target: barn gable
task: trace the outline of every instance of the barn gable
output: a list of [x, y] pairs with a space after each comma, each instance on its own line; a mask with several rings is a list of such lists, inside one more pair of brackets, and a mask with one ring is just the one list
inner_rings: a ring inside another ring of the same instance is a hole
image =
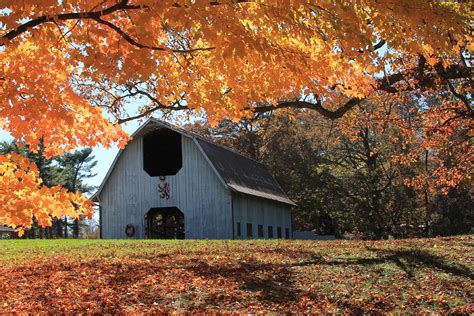
[[231, 150], [203, 139], [195, 134], [156, 119], [151, 118], [132, 135], [132, 140], [124, 149], [120, 150], [101, 185], [92, 198], [100, 207], [101, 238], [145, 238], [228, 239], [273, 238], [291, 238], [291, 208], [294, 204], [286, 195], [264, 166]]
[[[148, 133], [163, 127], [176, 132], [193, 140], [220, 181], [224, 185], [226, 189], [243, 194], [271, 200], [290, 205], [296, 205], [287, 196], [280, 186], [263, 165], [253, 160], [224, 147], [205, 140], [198, 135], [172, 125], [154, 118], [151, 118], [132, 135], [132, 139]], [[123, 150], [120, 150], [111, 166], [102, 183], [91, 199], [97, 201], [113, 170]]]

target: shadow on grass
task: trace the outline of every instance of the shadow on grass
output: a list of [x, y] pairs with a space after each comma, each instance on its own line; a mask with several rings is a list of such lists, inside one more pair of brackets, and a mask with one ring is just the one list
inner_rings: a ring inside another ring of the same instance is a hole
[[410, 277], [415, 277], [415, 269], [420, 268], [428, 268], [435, 269], [458, 276], [474, 279], [474, 272], [466, 266], [458, 263], [451, 263], [441, 256], [437, 256], [423, 250], [382, 250], [370, 248], [367, 248], [368, 250], [376, 253], [378, 257], [370, 258], [340, 259], [328, 260], [318, 256], [311, 260], [293, 264], [293, 266], [302, 266], [315, 264], [324, 265], [339, 265], [343, 266], [350, 265], [376, 265], [380, 264], [393, 263], [402, 270]]
[[198, 264], [185, 268], [206, 279], [213, 279], [221, 277], [239, 284], [240, 289], [246, 291], [254, 292], [257, 300], [264, 303], [275, 303], [279, 304], [298, 301], [300, 291], [295, 286], [295, 281], [289, 266], [285, 265], [263, 263], [253, 260], [241, 263], [237, 267], [234, 265], [224, 265], [212, 266], [205, 262], [199, 260]]

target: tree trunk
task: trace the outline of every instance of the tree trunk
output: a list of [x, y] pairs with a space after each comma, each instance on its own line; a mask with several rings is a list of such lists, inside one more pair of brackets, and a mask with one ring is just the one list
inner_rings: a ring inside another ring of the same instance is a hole
[[56, 238], [63, 238], [63, 230], [61, 226], [62, 226], [61, 220], [59, 218], [55, 220], [54, 219], [54, 223], [56, 234]]
[[64, 238], [66, 238], [67, 240], [68, 236], [68, 222], [67, 217], [64, 217]]
[[[425, 212], [425, 221], [424, 234], [426, 238], [430, 235], [429, 230], [430, 232], [430, 222], [431, 218], [429, 202], [429, 198], [427, 185], [425, 184], [424, 194]], [[425, 163], [424, 161], [425, 167], [425, 171], [428, 175], [429, 170], [428, 163], [429, 156], [429, 152], [427, 150], [425, 153]]]
[[79, 219], [75, 219], [74, 222], [74, 238], [79, 238]]

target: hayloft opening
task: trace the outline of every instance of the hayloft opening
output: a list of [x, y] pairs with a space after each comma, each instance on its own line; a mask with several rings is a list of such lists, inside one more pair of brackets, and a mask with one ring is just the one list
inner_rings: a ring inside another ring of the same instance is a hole
[[175, 175], [182, 167], [182, 158], [181, 135], [178, 133], [170, 129], [157, 129], [145, 135], [143, 141], [143, 154], [144, 170], [151, 176], [162, 176]]
[[146, 235], [148, 239], [185, 239], [184, 214], [176, 207], [164, 207], [162, 208], [151, 208], [147, 213], [145, 217], [146, 227]]

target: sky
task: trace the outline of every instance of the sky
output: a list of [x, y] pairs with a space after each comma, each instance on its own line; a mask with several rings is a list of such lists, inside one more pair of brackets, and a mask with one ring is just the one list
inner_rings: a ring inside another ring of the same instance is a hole
[[[111, 148], [106, 149], [101, 146], [97, 146], [93, 148], [93, 154], [98, 162], [96, 166], [92, 171], [97, 174], [92, 178], [86, 180], [85, 182], [90, 185], [98, 187], [105, 176], [115, 157], [119, 150], [116, 145]], [[130, 134], [134, 132], [139, 126], [139, 122], [133, 122], [124, 128], [125, 131]], [[10, 141], [14, 139], [4, 130], [0, 130], [0, 141]]]
[[[119, 150], [117, 146], [114, 146], [108, 149], [101, 146], [97, 146], [93, 148], [93, 154], [98, 163], [92, 172], [97, 174], [92, 178], [86, 180], [85, 182], [90, 185], [97, 187], [100, 185], [112, 163]], [[121, 127], [129, 134], [131, 134], [137, 129], [145, 122], [136, 120], [130, 122], [126, 125]], [[14, 139], [5, 130], [0, 130], [0, 141], [10, 141]]]

